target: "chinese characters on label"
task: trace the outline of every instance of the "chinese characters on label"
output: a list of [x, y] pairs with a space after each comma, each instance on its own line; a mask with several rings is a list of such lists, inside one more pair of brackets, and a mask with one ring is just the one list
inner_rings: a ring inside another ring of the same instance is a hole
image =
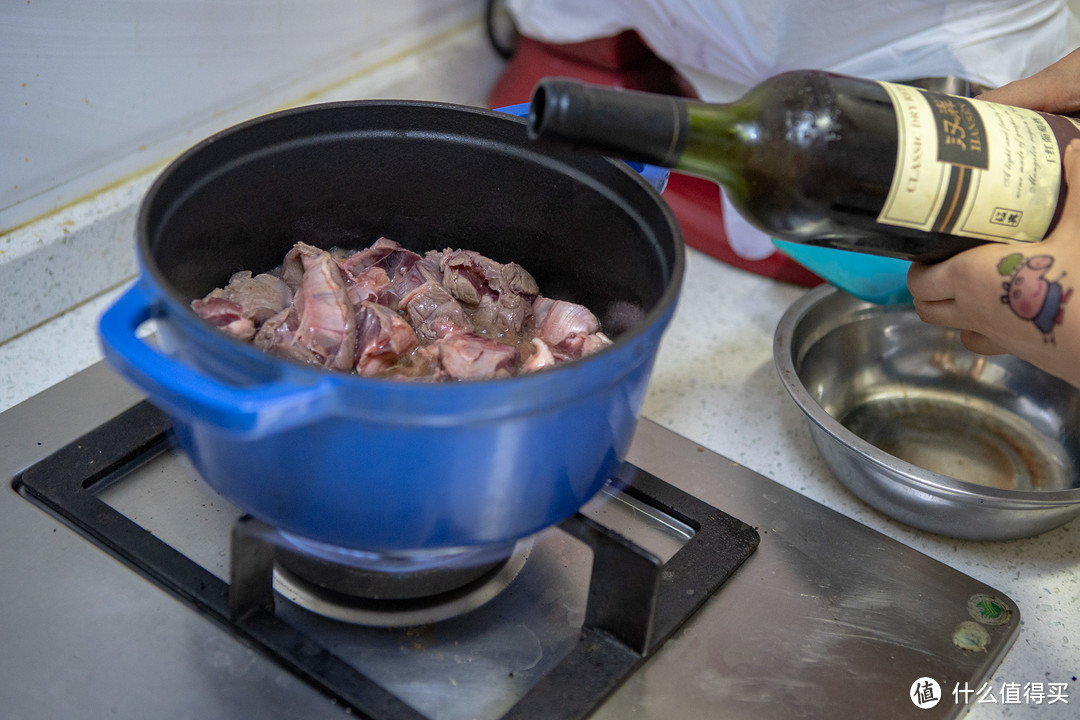
[[1007, 208], [997, 207], [993, 210], [990, 221], [995, 224], [1011, 227], [1018, 227], [1023, 216], [1022, 211]]
[[981, 117], [970, 102], [962, 98], [927, 92], [932, 112], [936, 120], [938, 135], [938, 159], [945, 162], [982, 169], [988, 168], [989, 155], [986, 143], [986, 130]]

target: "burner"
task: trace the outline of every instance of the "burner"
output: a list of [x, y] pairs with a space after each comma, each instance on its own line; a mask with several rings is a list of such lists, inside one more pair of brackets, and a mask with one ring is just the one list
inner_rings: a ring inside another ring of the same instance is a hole
[[[506, 587], [521, 569], [532, 546], [528, 542], [494, 553], [460, 549], [444, 553], [372, 555], [334, 548], [283, 534], [246, 515], [238, 519], [232, 528], [230, 575], [226, 582], [101, 500], [98, 493], [112, 484], [125, 481], [135, 469], [169, 448], [170, 419], [144, 401], [40, 461], [15, 477], [14, 488], [165, 589], [278, 661], [281, 665], [346, 706], [346, 712], [370, 719], [415, 720], [424, 717], [403, 699], [349, 662], [346, 653], [275, 611], [275, 596], [320, 607], [328, 596], [336, 607], [380, 609], [393, 604], [417, 613], [399, 615], [401, 625], [429, 622], [432, 604], [463, 614], [466, 600], [478, 607]], [[754, 528], [627, 462], [612, 477], [611, 489], [672, 518], [693, 530], [693, 536], [665, 561], [603, 523], [580, 512], [558, 524], [558, 529], [587, 546], [592, 554], [585, 616], [575, 644], [514, 700], [503, 719], [549, 718], [584, 720], [696, 611], [756, 549], [759, 538]], [[380, 580], [372, 591], [371, 574], [395, 569], [401, 577]], [[364, 599], [345, 591], [380, 597]], [[378, 617], [377, 624], [389, 624], [387, 617]], [[434, 597], [416, 597], [434, 591]]]
[[386, 600], [413, 598], [437, 594], [458, 588], [480, 577], [507, 560], [516, 548], [514, 542], [474, 547], [421, 550], [376, 552], [343, 547], [312, 540], [284, 531], [278, 531], [276, 559], [293, 572], [319, 586], [349, 595]]
[[445, 620], [477, 608], [493, 598], [509, 585], [524, 565], [531, 542], [492, 549], [467, 550], [452, 554], [388, 557], [334, 548], [335, 560], [328, 559], [325, 545], [312, 553], [312, 543], [281, 533], [284, 542], [275, 548], [274, 587], [283, 597], [312, 612], [334, 619], [356, 624], [386, 627], [404, 627]]

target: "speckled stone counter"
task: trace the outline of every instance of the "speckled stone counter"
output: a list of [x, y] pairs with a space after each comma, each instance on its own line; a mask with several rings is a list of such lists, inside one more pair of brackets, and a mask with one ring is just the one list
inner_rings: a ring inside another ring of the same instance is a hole
[[[1074, 522], [1038, 537], [1004, 542], [959, 541], [914, 530], [885, 517], [856, 499], [829, 473], [812, 442], [803, 416], [787, 395], [774, 369], [772, 355], [773, 331], [783, 311], [805, 291], [738, 270], [690, 250], [685, 284], [676, 315], [664, 339], [644, 407], [645, 416], [723, 455], [1009, 594], [1023, 611], [1022, 632], [992, 680], [995, 704], [970, 702], [970, 719], [1028, 717], [1074, 718], [1080, 705], [1080, 640], [1077, 629], [1080, 625], [1080, 524]], [[0, 346], [0, 411], [101, 359], [94, 328], [97, 317], [120, 290], [111, 291]], [[1068, 703], [1001, 702], [1001, 690], [1010, 683], [1067, 683]]]
[[[744, 273], [692, 251], [685, 288], [673, 324], [664, 340], [643, 414], [673, 430], [819, 502], [1005, 592], [1020, 606], [1023, 618], [1021, 634], [991, 681], [995, 703], [970, 701], [970, 719], [1024, 717], [1035, 712], [1039, 717], [1074, 718], [1080, 716], [1080, 527], [1078, 520], [1037, 537], [1012, 541], [980, 542], [945, 538], [911, 528], [886, 517], [852, 495], [835, 479], [813, 445], [804, 415], [789, 398], [772, 363], [773, 332], [785, 309], [805, 291]], [[1068, 683], [1068, 703], [1002, 702], [1002, 690], [1010, 683]]]

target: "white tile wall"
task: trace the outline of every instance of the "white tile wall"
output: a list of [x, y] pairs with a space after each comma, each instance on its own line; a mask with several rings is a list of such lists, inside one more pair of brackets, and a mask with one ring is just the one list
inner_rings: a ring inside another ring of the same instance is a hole
[[[0, 315], [0, 343], [134, 277], [136, 270], [134, 255], [134, 222], [141, 197], [168, 157], [153, 168], [0, 236], [0, 293], [5, 309]], [[426, 42], [368, 65], [332, 84], [320, 87], [290, 104], [348, 99], [400, 97], [485, 105], [487, 94], [503, 66], [503, 61], [489, 48], [479, 11], [465, 22], [453, 28], [431, 33]], [[182, 134], [181, 151], [204, 136]], [[261, 114], [252, 107], [249, 112], [235, 121]], [[5, 162], [0, 158], [0, 175], [7, 172]], [[214, 118], [223, 127], [232, 123]]]
[[281, 106], [419, 46], [481, 15], [484, 0], [126, 0], [87, 2], [81, 0], [12, 0], [0, 6], [0, 233], [128, 176], [143, 171], [217, 129]]

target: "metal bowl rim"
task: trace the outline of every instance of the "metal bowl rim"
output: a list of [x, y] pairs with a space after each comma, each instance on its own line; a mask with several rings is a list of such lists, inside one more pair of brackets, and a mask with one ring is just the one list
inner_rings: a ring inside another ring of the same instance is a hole
[[[930, 471], [885, 452], [858, 436], [825, 411], [806, 389], [795, 367], [792, 343], [795, 331], [812, 308], [822, 304], [842, 291], [826, 284], [807, 292], [787, 309], [779, 322], [774, 335], [774, 361], [782, 381], [789, 394], [805, 415], [835, 441], [845, 448], [865, 458], [897, 480], [913, 488], [943, 497], [951, 497], [974, 501], [996, 500], [998, 506], [1013, 509], [1024, 506], [1044, 508], [1073, 505], [1080, 502], [1080, 488], [1060, 490], [1026, 491], [987, 487]], [[881, 307], [852, 298], [868, 308]]]

